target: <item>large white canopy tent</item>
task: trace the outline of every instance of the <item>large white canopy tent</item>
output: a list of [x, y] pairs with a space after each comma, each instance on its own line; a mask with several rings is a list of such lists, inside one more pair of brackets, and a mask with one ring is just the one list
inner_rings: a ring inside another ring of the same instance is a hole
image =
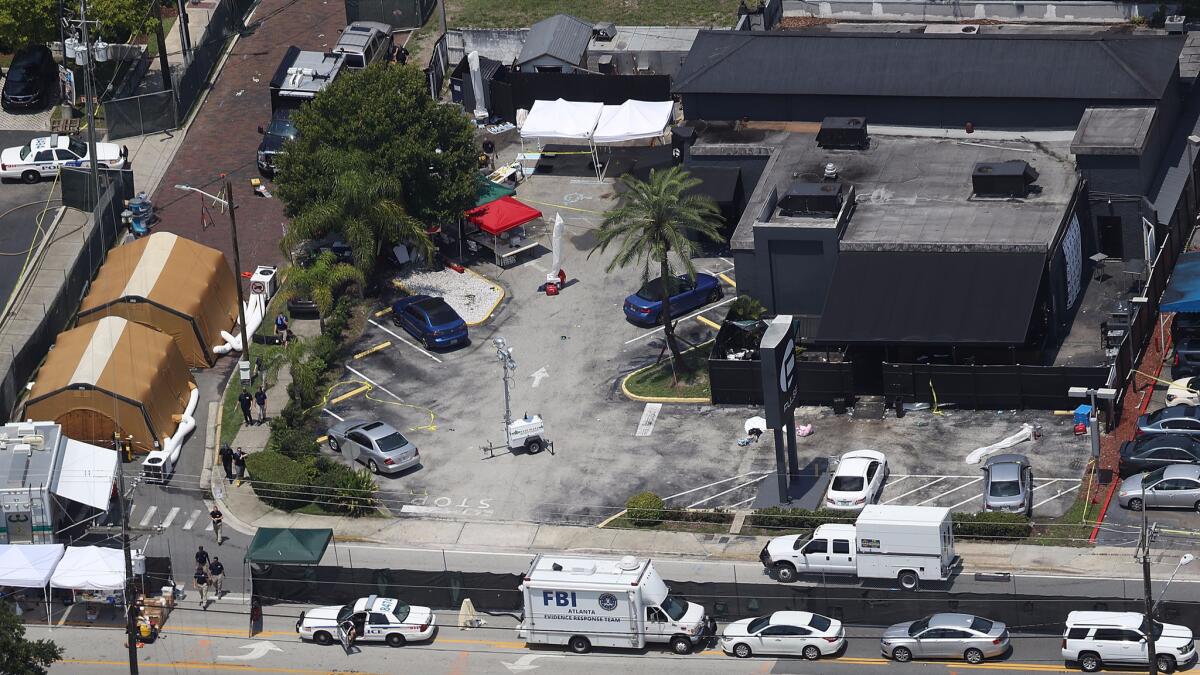
[[45, 597], [47, 612], [47, 625], [50, 625], [50, 603], [47, 585], [58, 563], [64, 555], [65, 546], [61, 544], [0, 544], [0, 586], [20, 588], [41, 588]]
[[670, 122], [673, 109], [673, 101], [643, 101], [630, 99], [619, 105], [604, 105], [592, 138], [595, 145], [604, 145], [639, 140], [661, 138], [665, 133]]
[[67, 548], [49, 580], [51, 587], [75, 590], [124, 590], [126, 580], [123, 554], [123, 550], [93, 546]]
[[576, 102], [559, 99], [553, 101], [537, 99], [525, 118], [520, 131], [523, 144], [525, 139], [536, 139], [540, 147], [546, 139], [577, 143], [581, 141], [587, 145], [599, 181], [603, 177], [597, 151], [597, 145], [612, 145], [662, 137], [668, 128], [673, 110], [673, 102], [628, 100], [619, 105], [606, 105], [590, 102]]

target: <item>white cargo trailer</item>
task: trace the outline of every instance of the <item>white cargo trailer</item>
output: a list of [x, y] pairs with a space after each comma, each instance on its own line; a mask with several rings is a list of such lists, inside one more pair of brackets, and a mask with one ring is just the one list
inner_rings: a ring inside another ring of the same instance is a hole
[[896, 579], [902, 588], [915, 589], [922, 580], [948, 580], [957, 565], [950, 510], [939, 507], [869, 505], [863, 509], [854, 524], [828, 524], [817, 527], [811, 537], [789, 535], [772, 539], [759, 555], [763, 565], [781, 581], [790, 582], [802, 573], [843, 574], [866, 578]]
[[540, 553], [535, 559], [521, 586], [524, 599], [524, 616], [517, 636], [530, 644], [567, 645], [573, 652], [584, 653], [595, 647], [642, 649], [648, 643], [667, 643], [675, 653], [688, 654], [715, 633], [715, 621], [706, 615], [702, 606], [674, 597], [649, 560], [626, 556], [622, 558], [600, 558]]

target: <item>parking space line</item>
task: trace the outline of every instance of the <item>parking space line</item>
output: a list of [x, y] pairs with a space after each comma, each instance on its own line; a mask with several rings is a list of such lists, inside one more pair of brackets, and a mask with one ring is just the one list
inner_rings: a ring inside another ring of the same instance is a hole
[[326, 408], [322, 408], [323, 412], [329, 415], [334, 418], [338, 421], [344, 421], [344, 418]]
[[928, 487], [931, 487], [947, 479], [949, 477], [943, 476], [931, 482], [909, 491], [883, 503], [884, 504], [889, 504]]
[[946, 478], [969, 479], [977, 477], [977, 474], [967, 475], [956, 475], [934, 474], [891, 474], [891, 478]]
[[[740, 474], [732, 477], [716, 481], [662, 498], [665, 501], [672, 499], [718, 485], [749, 476], [756, 475], [752, 472], [750, 473]], [[770, 475], [770, 472], [766, 472], [761, 475]]]
[[181, 509], [180, 507], [172, 507], [168, 513], [166, 519], [162, 522], [161, 527], [165, 528], [169, 527], [177, 516]]
[[980, 496], [973, 496], [969, 498], [951, 506], [946, 508], [952, 510], [958, 508], [973, 501], [980, 499]]
[[978, 477], [960, 486], [941, 493], [933, 497], [917, 503], [918, 506], [924, 505], [928, 503], [936, 500], [942, 497], [975, 484], [982, 481], [983, 477]]
[[761, 481], [770, 476], [770, 473], [763, 475], [748, 482], [741, 484], [729, 489], [701, 500], [689, 505], [684, 508], [694, 508], [699, 505], [713, 500], [726, 494], [733, 492], [742, 488], [751, 486]]
[[1053, 496], [1034, 504], [1033, 507], [1036, 508], [1058, 498], [1066, 495], [1079, 489], [1080, 485], [1078, 484], [1073, 487], [1060, 491]]
[[[904, 481], [913, 476], [909, 475], [892, 475], [887, 478], [887, 485], [892, 486]], [[892, 478], [896, 478], [897, 480], [892, 481]]]
[[368, 319], [368, 322], [409, 346], [439, 363], [443, 362], [440, 358], [403, 338], [398, 334], [372, 319]]
[[[736, 299], [736, 296], [727, 298], [719, 302], [704, 308], [692, 314], [676, 320], [677, 324], [690, 319], [694, 318], [707, 311], [731, 302]], [[661, 326], [624, 342], [627, 345], [633, 343], [656, 334], [664, 329]]]
[[1032, 488], [1031, 493], [1041, 489], [1061, 480], [1062, 479], [1051, 479], [1051, 480], [1036, 486]]
[[392, 392], [382, 385], [375, 382], [362, 373], [350, 366], [346, 366], [347, 370], [348, 370], [364, 380], [368, 383], [378, 388], [391, 396], [399, 402], [404, 403], [404, 400], [400, 397]]
[[157, 506], [150, 506], [142, 519], [139, 524], [139, 527], [146, 527], [156, 511], [157, 511]]

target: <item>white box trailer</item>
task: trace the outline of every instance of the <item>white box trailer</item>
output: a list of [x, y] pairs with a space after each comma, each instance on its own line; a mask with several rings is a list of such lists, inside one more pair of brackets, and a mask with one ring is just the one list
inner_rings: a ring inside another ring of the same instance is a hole
[[687, 654], [715, 633], [715, 621], [706, 615], [702, 606], [671, 596], [668, 588], [649, 560], [627, 556], [620, 558], [598, 558], [570, 555], [538, 554], [520, 587], [524, 598], [524, 616], [517, 636], [530, 644], [567, 645], [573, 652], [584, 653], [595, 647], [642, 649], [648, 643], [667, 643], [675, 653]]
[[790, 582], [803, 573], [842, 574], [866, 578], [896, 579], [902, 588], [915, 589], [922, 580], [948, 580], [957, 565], [950, 512], [948, 508], [912, 506], [870, 505], [863, 509], [854, 524], [828, 524], [817, 527], [811, 537], [789, 535], [772, 539], [759, 555], [763, 565], [781, 581]]

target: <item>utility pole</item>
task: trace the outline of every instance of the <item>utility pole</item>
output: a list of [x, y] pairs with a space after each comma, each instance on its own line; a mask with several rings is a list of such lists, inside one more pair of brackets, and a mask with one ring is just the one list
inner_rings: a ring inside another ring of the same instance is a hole
[[128, 514], [125, 483], [124, 478], [124, 460], [122, 444], [119, 432], [114, 432], [114, 442], [118, 455], [118, 496], [120, 513], [121, 543], [124, 558], [125, 574], [125, 581], [123, 589], [125, 603], [127, 642], [130, 675], [137, 675], [139, 671], [137, 649], [137, 622], [132, 608], [134, 599], [131, 592], [130, 581], [133, 577], [132, 559], [128, 533]]
[[193, 57], [190, 36], [190, 30], [188, 24], [188, 18], [185, 0], [177, 0], [178, 16], [177, 20], [179, 25], [181, 44], [181, 50], [185, 64], [190, 64]]
[[1148, 671], [1149, 675], [1158, 675], [1156, 650], [1153, 625], [1154, 605], [1150, 567], [1150, 529], [1148, 525], [1147, 507], [1144, 481], [1142, 487], [1142, 526], [1139, 546], [1141, 557], [1144, 587], [1146, 624], [1148, 628], [1147, 635]]
[[240, 250], [238, 242], [237, 230], [232, 183], [228, 176], [223, 174], [225, 181], [225, 196], [228, 208], [231, 231], [235, 270], [235, 279], [237, 291], [240, 327], [242, 343], [242, 355], [239, 364], [239, 372], [241, 368], [241, 363], [245, 363], [248, 369], [250, 362], [250, 343], [247, 330], [244, 293], [242, 285], [240, 257]]
[[156, 40], [158, 47], [158, 53], [160, 64], [160, 68], [164, 90], [173, 90], [173, 86], [165, 42], [162, 19], [162, 8], [161, 3], [157, 0], [152, 0], [157, 8], [157, 20], [155, 24]]
[[85, 95], [85, 102], [87, 126], [87, 137], [92, 197], [90, 201], [93, 209], [98, 202], [99, 196], [99, 176], [98, 172], [94, 114], [95, 98], [92, 79], [92, 66], [95, 55], [89, 38], [87, 14], [87, 0], [81, 0], [80, 23], [84, 52], [86, 56], [84, 67]]

